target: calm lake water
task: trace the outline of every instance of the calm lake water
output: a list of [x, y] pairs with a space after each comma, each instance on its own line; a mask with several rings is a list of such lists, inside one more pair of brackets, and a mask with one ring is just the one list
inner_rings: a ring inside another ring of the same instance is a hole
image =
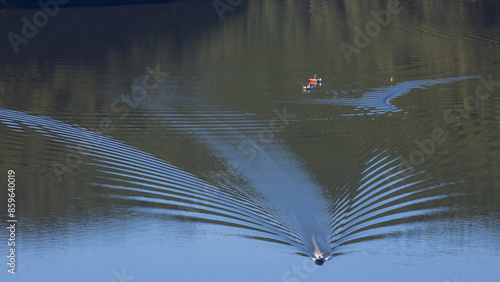
[[[3, 257], [1, 281], [461, 281], [500, 281], [500, 3], [496, 1], [270, 1], [219, 1], [190, 1], [145, 5], [0, 10], [0, 151], [2, 230], [0, 249]], [[8, 170], [15, 171], [15, 275], [9, 274], [8, 218]], [[303, 88], [316, 73], [323, 80], [304, 92]]]

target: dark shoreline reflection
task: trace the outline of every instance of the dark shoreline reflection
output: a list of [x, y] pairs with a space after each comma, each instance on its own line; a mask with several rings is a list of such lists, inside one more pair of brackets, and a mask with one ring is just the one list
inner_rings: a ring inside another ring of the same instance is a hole
[[102, 0], [98, 1], [94, 0], [48, 0], [44, 1], [32, 0], [3, 0], [0, 4], [0, 9], [13, 8], [17, 9], [20, 8], [29, 8], [36, 9], [40, 8], [40, 2], [47, 5], [51, 8], [55, 5], [66, 7], [105, 6], [130, 5], [139, 5], [148, 4], [167, 3], [185, 1], [187, 0]]

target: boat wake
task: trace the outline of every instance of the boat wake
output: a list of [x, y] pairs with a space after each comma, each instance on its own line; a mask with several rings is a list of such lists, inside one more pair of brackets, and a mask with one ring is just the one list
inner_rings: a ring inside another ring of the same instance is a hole
[[[477, 78], [477, 76], [463, 76], [459, 77], [454, 77], [434, 79], [407, 81], [401, 82], [397, 84], [373, 89], [364, 93], [359, 97], [355, 98], [351, 97], [339, 97], [317, 98], [306, 98], [290, 99], [281, 101], [285, 103], [306, 104], [324, 105], [347, 106], [353, 106], [355, 111], [364, 110], [366, 115], [373, 114], [387, 114], [387, 113], [403, 111], [391, 103], [395, 98], [405, 95], [416, 89], [425, 89], [432, 86], [452, 83], [464, 80]], [[363, 113], [352, 113], [344, 115], [349, 116], [361, 115]]]
[[[269, 131], [269, 126], [274, 120], [274, 129], [288, 125], [283, 119], [279, 125], [277, 116], [269, 120], [263, 120], [255, 115], [226, 109], [212, 104], [203, 99], [181, 99], [183, 93], [199, 93], [208, 89], [177, 87], [174, 74], [161, 91], [168, 91], [175, 86], [177, 99], [173, 102], [168, 96], [151, 93], [141, 106], [146, 112], [147, 118], [166, 130], [174, 130], [193, 137], [199, 146], [203, 146], [223, 163], [234, 168], [222, 178], [201, 172], [191, 173], [165, 159], [173, 148], [167, 149], [164, 157], [157, 156], [124, 142], [77, 125], [71, 125], [46, 116], [0, 108], [0, 121], [8, 130], [7, 135], [24, 134], [39, 135], [50, 141], [79, 152], [84, 158], [84, 165], [92, 169], [93, 175], [88, 185], [108, 189], [106, 196], [144, 204], [161, 209], [179, 220], [192, 219], [203, 222], [237, 228], [242, 236], [288, 245], [297, 254], [310, 257], [320, 266], [331, 257], [355, 250], [356, 243], [373, 239], [404, 231], [407, 225], [425, 216], [445, 210], [447, 206], [440, 201], [450, 195], [444, 188], [455, 183], [440, 183], [437, 179], [427, 176], [427, 171], [415, 169], [395, 156], [396, 150], [387, 144], [372, 148], [368, 160], [360, 160], [365, 164], [359, 182], [332, 188], [324, 187], [315, 180], [314, 173], [305, 169], [300, 158], [287, 149], [277, 131]], [[392, 97], [403, 94], [412, 87], [401, 85]], [[268, 134], [265, 142], [258, 143], [254, 141], [264, 132]], [[444, 82], [416, 82], [411, 85], [431, 85]], [[366, 98], [364, 103], [372, 104], [366, 101], [377, 100]], [[237, 178], [243, 181], [226, 181]]]

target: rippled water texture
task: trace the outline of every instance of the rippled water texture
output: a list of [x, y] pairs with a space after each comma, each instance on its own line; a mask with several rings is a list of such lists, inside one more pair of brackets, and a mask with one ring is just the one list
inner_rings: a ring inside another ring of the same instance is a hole
[[[0, 46], [0, 165], [6, 190], [8, 169], [16, 172], [16, 275], [8, 274], [8, 265], [1, 274], [1, 281], [302, 281], [496, 281], [500, 274], [499, 122], [500, 118], [500, 5], [495, 1], [424, 2], [376, 3], [328, 1], [187, 1], [161, 4], [118, 6], [61, 8], [32, 38], [14, 47], [5, 35]], [[37, 9], [0, 9], [2, 32], [22, 34], [23, 16], [31, 20]], [[323, 79], [310, 90], [302, 90], [314, 73]], [[2, 212], [7, 215], [7, 193], [0, 193]], [[9, 254], [5, 240], [2, 253]]]

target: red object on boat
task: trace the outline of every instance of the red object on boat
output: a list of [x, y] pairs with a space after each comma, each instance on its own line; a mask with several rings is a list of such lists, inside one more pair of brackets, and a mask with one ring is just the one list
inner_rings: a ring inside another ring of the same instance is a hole
[[312, 78], [310, 78], [309, 81], [314, 82], [321, 82], [321, 78], [316, 79]]

